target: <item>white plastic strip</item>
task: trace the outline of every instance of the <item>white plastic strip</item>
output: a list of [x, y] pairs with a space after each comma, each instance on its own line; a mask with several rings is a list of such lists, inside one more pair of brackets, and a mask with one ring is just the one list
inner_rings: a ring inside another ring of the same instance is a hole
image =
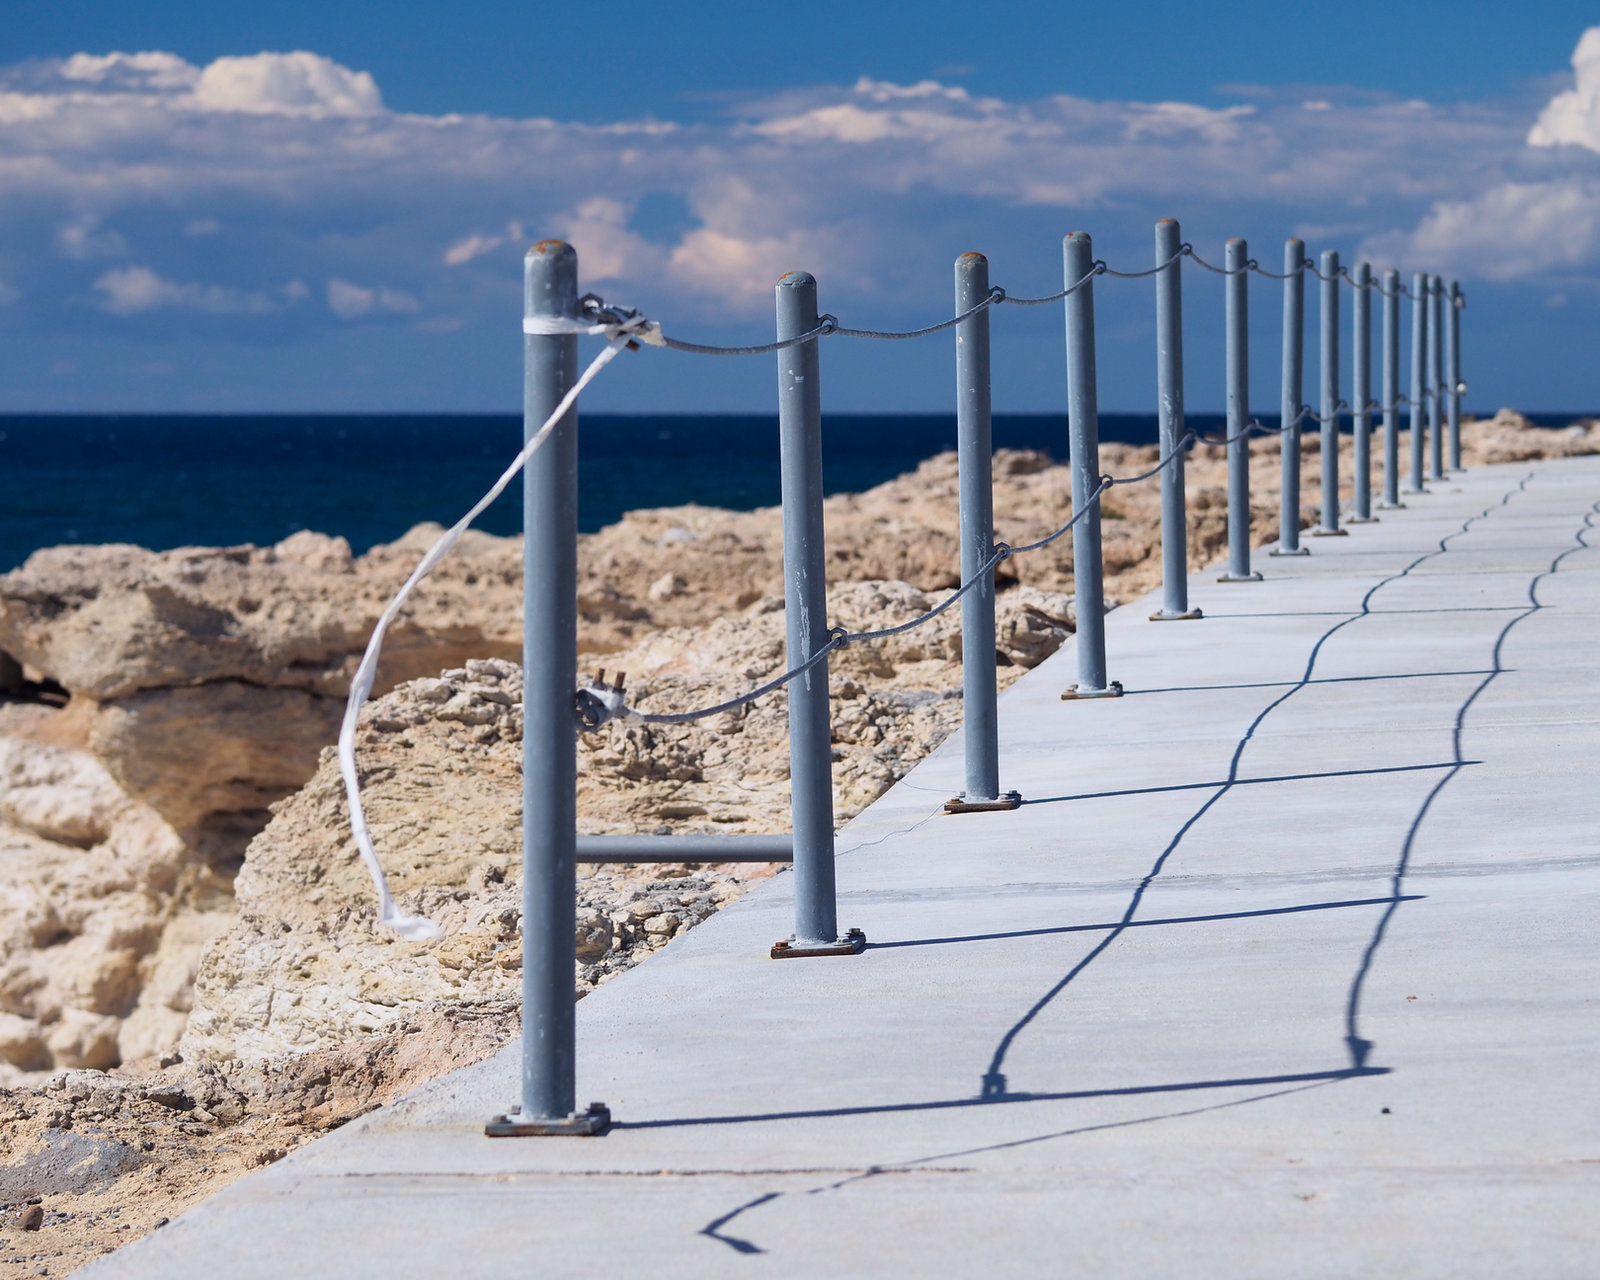
[[429, 549], [379, 618], [352, 683], [338, 742], [339, 763], [350, 811], [352, 833], [379, 896], [380, 922], [409, 941], [427, 941], [440, 936], [438, 925], [424, 916], [399, 913], [375, 850], [365, 816], [355, 758], [355, 737], [361, 710], [370, 695], [386, 631], [410, 593], [451, 550], [471, 523], [499, 496], [548, 437], [557, 422], [568, 412], [586, 386], [627, 345], [630, 335], [615, 326], [592, 325], [562, 317], [524, 320], [524, 333], [547, 335], [576, 333], [606, 335], [610, 340], [487, 493]]

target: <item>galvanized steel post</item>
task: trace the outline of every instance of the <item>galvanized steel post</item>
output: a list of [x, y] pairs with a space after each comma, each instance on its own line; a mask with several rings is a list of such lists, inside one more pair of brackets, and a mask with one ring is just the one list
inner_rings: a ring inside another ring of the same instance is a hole
[[1429, 304], [1428, 345], [1429, 418], [1431, 431], [1430, 448], [1430, 479], [1436, 481], [1445, 479], [1443, 469], [1444, 387], [1442, 345], [1443, 291], [1442, 278], [1435, 275], [1427, 278]]
[[1165, 218], [1155, 225], [1155, 263], [1171, 263], [1156, 274], [1156, 311], [1159, 449], [1162, 457], [1171, 456], [1161, 476], [1162, 525], [1163, 604], [1150, 620], [1190, 620], [1200, 618], [1200, 610], [1189, 610], [1187, 595], [1187, 542], [1185, 484], [1185, 447], [1179, 448], [1186, 433], [1183, 382], [1180, 229], [1176, 219]]
[[1300, 419], [1302, 400], [1305, 244], [1297, 239], [1290, 239], [1285, 245], [1281, 414], [1281, 450], [1280, 535], [1278, 545], [1270, 554], [1276, 556], [1309, 554], [1299, 541], [1300, 506]]
[[[1064, 280], [1067, 287], [1085, 281], [1065, 298], [1065, 319], [1070, 465], [1074, 513], [1085, 511], [1100, 482], [1098, 451], [1098, 423], [1092, 280], [1084, 280], [1094, 268], [1091, 237], [1086, 233], [1072, 232], [1063, 241]], [[1077, 685], [1063, 692], [1062, 699], [1095, 698], [1121, 695], [1121, 685], [1107, 680], [1100, 508], [1097, 500], [1073, 528], [1073, 569], [1076, 609]]]
[[1465, 303], [1458, 281], [1452, 281], [1449, 290], [1449, 300], [1446, 312], [1446, 375], [1448, 394], [1450, 470], [1457, 473], [1462, 470], [1460, 437], [1462, 386], [1460, 372], [1460, 313]]
[[1359, 262], [1351, 279], [1353, 287], [1352, 306], [1351, 406], [1354, 442], [1354, 496], [1351, 523], [1371, 522], [1371, 423], [1371, 273], [1369, 263]]
[[1427, 277], [1421, 273], [1414, 273], [1412, 283], [1412, 324], [1410, 396], [1408, 418], [1410, 429], [1410, 480], [1408, 493], [1427, 493], [1424, 484], [1426, 437], [1426, 379], [1428, 306], [1426, 288]]
[[[956, 389], [960, 522], [960, 572], [963, 583], [973, 579], [994, 554], [989, 310], [985, 307], [956, 325]], [[965, 791], [945, 806], [947, 813], [1017, 808], [1021, 798], [1014, 792], [1002, 797], [999, 790], [994, 574], [992, 567], [962, 599], [963, 720], [965, 752]], [[959, 315], [978, 307], [990, 296], [989, 269], [986, 256], [974, 252], [961, 255], [955, 262], [955, 309]]]
[[1232, 237], [1225, 246], [1225, 329], [1226, 425], [1228, 472], [1228, 523], [1229, 567], [1220, 582], [1260, 581], [1262, 575], [1251, 570], [1251, 523], [1249, 469], [1248, 280], [1249, 262], [1247, 241]]
[[[786, 658], [790, 667], [804, 663], [828, 642], [821, 433], [820, 367], [817, 337], [779, 350], [777, 359], [786, 624]], [[828, 659], [824, 658], [788, 685], [796, 917], [793, 940], [774, 946], [773, 956], [832, 950], [837, 944]], [[816, 331], [820, 325], [816, 282], [808, 272], [792, 272], [780, 278], [775, 289], [777, 338], [782, 341]]]
[[[524, 469], [524, 581], [522, 1035], [521, 1114], [494, 1118], [486, 1128], [494, 1136], [600, 1133], [609, 1125], [609, 1115], [599, 1103], [580, 1115], [575, 1108], [575, 1076], [576, 756], [574, 694], [577, 660], [577, 479], [578, 415], [576, 405], [562, 417]], [[528, 334], [524, 339], [524, 436], [531, 439], [577, 379], [577, 336]], [[526, 317], [576, 317], [579, 260], [572, 246], [548, 239], [531, 248], [525, 257], [524, 300]]]
[[1389, 269], [1384, 272], [1381, 289], [1383, 300], [1382, 323], [1382, 372], [1381, 376], [1384, 441], [1384, 497], [1379, 508], [1392, 509], [1403, 507], [1399, 497], [1399, 457], [1398, 453], [1400, 364], [1400, 279], [1398, 271]]
[[1319, 364], [1321, 417], [1320, 432], [1321, 517], [1314, 536], [1345, 536], [1348, 532], [1339, 527], [1339, 333], [1339, 258], [1336, 251], [1326, 250], [1321, 254], [1319, 319], [1320, 357]]

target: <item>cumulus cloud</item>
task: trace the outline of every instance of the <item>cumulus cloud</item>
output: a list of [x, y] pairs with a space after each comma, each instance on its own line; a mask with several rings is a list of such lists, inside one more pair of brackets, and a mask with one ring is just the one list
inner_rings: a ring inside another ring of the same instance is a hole
[[483, 235], [475, 234], [466, 237], [449, 246], [442, 257], [444, 264], [450, 266], [460, 266], [497, 249], [505, 243], [505, 238], [497, 235]]
[[101, 228], [94, 217], [85, 217], [60, 227], [56, 234], [56, 246], [63, 257], [79, 261], [100, 257], [118, 257], [128, 252], [125, 238], [114, 230]]
[[420, 311], [421, 305], [415, 297], [405, 291], [379, 287], [365, 287], [335, 278], [327, 282], [327, 299], [330, 310], [342, 320], [355, 320], [376, 312], [409, 315]]
[[[1570, 171], [1549, 176], [1549, 165], [1565, 163], [1560, 149], [1569, 146], [1600, 152], [1600, 26], [1583, 32], [1572, 57], [1574, 86], [1551, 97], [1524, 138], [1527, 147], [1538, 150], [1524, 155], [1508, 153], [1494, 179], [1469, 194], [1432, 201], [1412, 227], [1369, 236], [1362, 250], [1393, 259], [1416, 261], [1432, 269], [1500, 281], [1541, 280], [1600, 270], [1600, 171], [1581, 154], [1566, 162]], [[1559, 149], [1538, 167], [1532, 163], [1538, 152]]]
[[1540, 277], [1594, 263], [1600, 250], [1600, 181], [1562, 179], [1538, 183], [1504, 182], [1470, 200], [1436, 202], [1412, 232], [1371, 241], [1367, 247], [1379, 253], [1494, 280]]
[[325, 115], [371, 115], [382, 111], [382, 100], [371, 74], [353, 71], [311, 52], [298, 51], [289, 53], [263, 53], [248, 57], [222, 57], [209, 64], [200, 74], [193, 87], [193, 103], [202, 110], [234, 111], [258, 114]]
[[244, 291], [215, 284], [181, 283], [166, 279], [143, 265], [110, 270], [94, 282], [94, 289], [101, 294], [100, 307], [110, 314], [124, 317], [167, 308], [219, 316], [267, 315], [276, 313], [304, 296], [304, 285], [290, 284], [272, 294], [254, 291]]
[[1600, 27], [1590, 27], [1582, 35], [1572, 57], [1575, 79], [1574, 87], [1555, 96], [1542, 110], [1527, 136], [1529, 145], [1543, 147], [1572, 144], [1600, 152]]
[[62, 79], [79, 84], [126, 92], [171, 92], [191, 90], [200, 78], [200, 70], [180, 57], [166, 52], [150, 51], [134, 53], [114, 52], [106, 55], [76, 54], [60, 63], [59, 72]]
[[[1485, 103], [1434, 104], [1369, 95], [1240, 92], [1219, 105], [1086, 99], [1066, 94], [1025, 101], [980, 96], [941, 81], [810, 86], [739, 104], [727, 118], [692, 124], [626, 119], [603, 125], [465, 115], [425, 116], [388, 111], [373, 76], [309, 51], [255, 53], [197, 65], [162, 51], [94, 53], [0, 69], [0, 236], [8, 281], [41, 324], [71, 322], [70, 300], [91, 296], [102, 311], [155, 327], [186, 312], [215, 316], [238, 336], [408, 317], [421, 332], [500, 322], [520, 304], [516, 255], [533, 235], [563, 234], [579, 246], [585, 278], [673, 318], [757, 317], [770, 309], [772, 281], [796, 266], [817, 272], [832, 306], [858, 305], [884, 317], [945, 300], [949, 255], [961, 249], [1030, 245], [1026, 264], [995, 259], [1009, 286], [1044, 292], [1051, 284], [1051, 255], [1035, 252], [1073, 225], [1093, 230], [1108, 254], [1147, 256], [1152, 218], [1173, 213], [1200, 244], [1243, 233], [1259, 242], [1333, 228], [1377, 263], [1494, 276], [1600, 270], [1600, 73], [1600, 29], [1586, 33], [1574, 58], [1575, 86], [1534, 112]], [[325, 306], [293, 307], [300, 295], [281, 281], [321, 280]], [[665, 230], [648, 212], [663, 206], [683, 211]]]

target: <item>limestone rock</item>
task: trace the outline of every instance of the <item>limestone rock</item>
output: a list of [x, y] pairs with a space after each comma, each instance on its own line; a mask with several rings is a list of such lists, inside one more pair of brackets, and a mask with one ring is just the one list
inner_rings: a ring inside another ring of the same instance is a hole
[[[427, 914], [444, 928], [437, 944], [409, 944], [377, 927], [373, 889], [352, 842], [336, 758], [326, 751], [311, 783], [277, 807], [271, 822], [253, 842], [235, 885], [240, 915], [230, 929], [207, 946], [194, 987], [194, 1006], [180, 1049], [188, 1060], [227, 1061], [324, 1048], [382, 1028], [442, 1001], [455, 1008], [488, 1008], [515, 998], [520, 986], [520, 668], [500, 660], [483, 660], [404, 686], [368, 705], [357, 749], [371, 829], [402, 908]], [[752, 871], [666, 875], [661, 868], [605, 869], [581, 873], [575, 989], [580, 995], [664, 944], [674, 931], [645, 924], [671, 913], [678, 925], [705, 917], [752, 876]]]
[[[35, 553], [22, 568], [0, 577], [0, 649], [59, 684], [90, 709], [92, 748], [126, 790], [147, 803], [195, 844], [204, 845], [209, 830], [259, 830], [269, 805], [309, 778], [319, 751], [335, 734], [352, 673], [378, 616], [440, 529], [427, 524], [356, 559], [343, 539], [302, 532], [273, 547], [189, 548], [157, 553], [126, 545], [54, 547]], [[438, 671], [472, 656], [514, 655], [520, 650], [520, 550], [518, 541], [471, 532], [418, 592], [389, 632], [377, 688]]]

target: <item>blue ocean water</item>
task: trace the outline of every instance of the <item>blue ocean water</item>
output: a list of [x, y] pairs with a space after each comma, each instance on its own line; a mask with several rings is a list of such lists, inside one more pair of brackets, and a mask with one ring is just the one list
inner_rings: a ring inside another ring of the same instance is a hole
[[[521, 445], [521, 418], [513, 415], [114, 416], [0, 415], [0, 571], [14, 568], [38, 547], [67, 543], [129, 542], [159, 550], [184, 545], [270, 544], [302, 528], [345, 536], [358, 553], [427, 519], [450, 524], [488, 488]], [[588, 415], [580, 419], [580, 528], [594, 532], [629, 510], [690, 502], [742, 509], [775, 504], [779, 496], [776, 417], [771, 415]], [[954, 415], [833, 415], [823, 421], [827, 492], [860, 491], [914, 468], [922, 459], [955, 446]], [[1066, 419], [1058, 415], [996, 415], [993, 434], [997, 447], [1032, 448], [1066, 456]], [[1103, 414], [1101, 439], [1152, 444], [1158, 431], [1154, 415]], [[478, 522], [485, 531], [507, 535], [521, 528], [520, 485], [515, 485]], [[1190, 413], [1190, 425], [1209, 432], [1221, 424], [1221, 416]], [[1563, 425], [1577, 415], [1547, 415], [1550, 425]]]

